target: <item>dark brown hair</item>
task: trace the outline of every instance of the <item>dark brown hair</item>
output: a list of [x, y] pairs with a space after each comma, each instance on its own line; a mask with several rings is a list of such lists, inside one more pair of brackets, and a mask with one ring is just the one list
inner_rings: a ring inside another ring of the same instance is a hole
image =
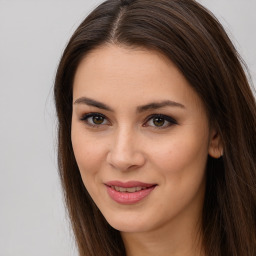
[[58, 152], [59, 170], [67, 206], [79, 250], [81, 256], [105, 255], [116, 256], [125, 256], [125, 249], [119, 232], [111, 227], [106, 221], [90, 197], [82, 181], [74, 155], [71, 142], [72, 86], [75, 72], [81, 60], [90, 51], [104, 44], [115, 44], [157, 50], [169, 58], [180, 70], [203, 101], [211, 124], [216, 127], [221, 137], [224, 148], [224, 156], [219, 159], [213, 159], [209, 156], [207, 167], [207, 182], [202, 223], [203, 244], [206, 255], [217, 256], [256, 256], [256, 108], [255, 99], [250, 88], [238, 54], [221, 25], [209, 11], [193, 0], [136, 0], [132, 1], [108, 0], [95, 9], [82, 23], [75, 32], [69, 42], [64, 52], [59, 65], [56, 77], [54, 93], [59, 124], [58, 131]]

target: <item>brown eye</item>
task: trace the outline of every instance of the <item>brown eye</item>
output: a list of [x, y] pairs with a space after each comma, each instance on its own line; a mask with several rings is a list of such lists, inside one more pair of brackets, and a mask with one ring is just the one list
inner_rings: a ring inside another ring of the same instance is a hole
[[103, 123], [104, 121], [104, 117], [100, 116], [93, 116], [92, 119], [93, 123], [97, 125], [99, 125]]
[[143, 126], [146, 127], [150, 127], [162, 129], [167, 128], [173, 125], [176, 125], [177, 123], [177, 121], [171, 117], [166, 115], [160, 114], [153, 114], [148, 118], [146, 122]]
[[156, 118], [152, 118], [154, 119], [152, 120], [154, 125], [158, 127], [160, 127], [164, 125], [165, 123], [165, 119], [164, 119], [160, 117], [154, 117]]
[[90, 126], [95, 126], [108, 125], [110, 124], [106, 117], [103, 115], [99, 113], [91, 113], [87, 114], [80, 119]]

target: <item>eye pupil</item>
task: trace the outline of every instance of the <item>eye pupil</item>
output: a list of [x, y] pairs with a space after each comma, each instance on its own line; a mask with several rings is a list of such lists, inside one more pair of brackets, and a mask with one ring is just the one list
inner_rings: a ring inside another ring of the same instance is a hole
[[165, 120], [163, 118], [157, 117], [153, 119], [153, 121], [154, 125], [160, 127], [158, 126], [163, 126], [165, 122]]
[[96, 124], [102, 124], [104, 122], [104, 118], [100, 116], [94, 116], [93, 119], [93, 123]]

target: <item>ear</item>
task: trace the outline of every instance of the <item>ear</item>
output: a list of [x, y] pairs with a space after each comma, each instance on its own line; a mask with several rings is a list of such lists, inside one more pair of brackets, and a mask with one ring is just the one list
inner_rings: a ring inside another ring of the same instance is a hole
[[214, 158], [221, 158], [219, 157], [223, 156], [223, 145], [221, 140], [220, 135], [216, 129], [212, 129], [210, 133], [210, 138], [208, 152], [209, 155]]

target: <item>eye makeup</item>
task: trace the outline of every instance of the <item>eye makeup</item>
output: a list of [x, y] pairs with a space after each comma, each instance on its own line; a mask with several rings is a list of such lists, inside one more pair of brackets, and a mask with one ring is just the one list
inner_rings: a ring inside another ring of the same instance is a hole
[[[173, 125], [177, 125], [178, 124], [176, 120], [170, 116], [161, 114], [151, 114], [151, 115], [147, 117], [142, 126], [145, 127], [152, 127], [156, 129], [162, 129], [167, 128]], [[91, 112], [91, 113], [86, 114], [81, 117], [80, 120], [86, 123], [86, 125], [93, 127], [97, 127], [105, 125], [111, 125], [110, 121], [108, 120], [106, 116], [100, 113], [95, 112]]]
[[94, 127], [98, 127], [104, 125], [109, 125], [110, 123], [106, 117], [106, 116], [100, 113], [92, 112], [94, 113], [90, 113], [83, 115], [81, 119], [80, 120], [84, 122], [89, 126]]
[[146, 121], [143, 125], [143, 127], [146, 127], [151, 126], [157, 129], [162, 129], [167, 128], [173, 125], [177, 125], [178, 124], [176, 120], [173, 118], [167, 115], [159, 114], [153, 114], [148, 117], [147, 117]]

